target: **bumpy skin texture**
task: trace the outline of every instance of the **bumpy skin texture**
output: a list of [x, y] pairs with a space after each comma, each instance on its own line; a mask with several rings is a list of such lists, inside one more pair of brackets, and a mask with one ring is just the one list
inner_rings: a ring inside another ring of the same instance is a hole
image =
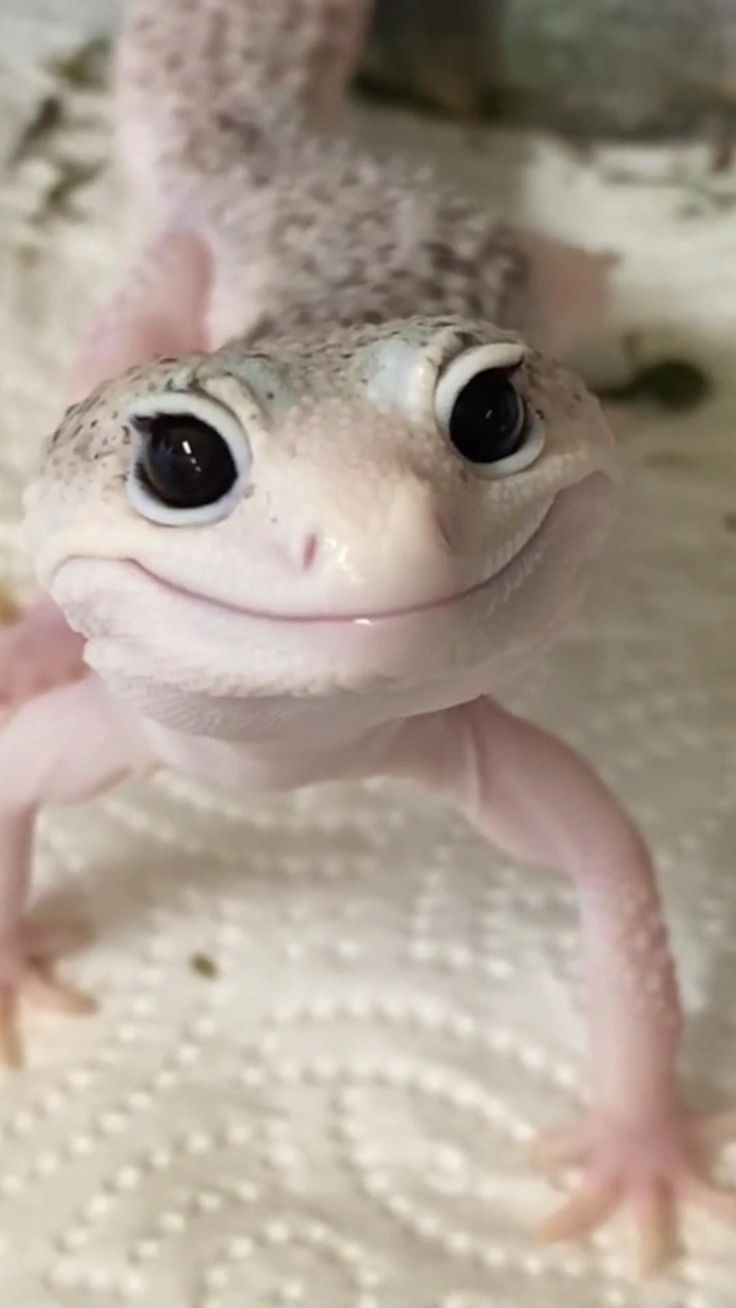
[[[464, 461], [439, 429], [433, 406], [436, 380], [455, 359], [480, 346], [515, 347], [513, 334], [481, 324], [448, 318], [408, 320], [284, 338], [257, 351], [236, 342], [215, 353], [144, 366], [103, 387], [69, 413], [49, 445], [42, 471], [27, 496], [27, 524], [40, 579], [89, 642], [86, 660], [149, 715], [181, 730], [240, 739], [298, 733], [347, 732], [468, 699], [507, 678], [539, 646], [578, 587], [582, 568], [606, 521], [613, 463], [610, 439], [595, 401], [561, 367], [530, 350], [517, 373], [517, 385], [546, 431], [545, 448], [531, 467], [510, 478], [493, 481]], [[199, 520], [166, 527], [136, 515], [124, 488], [137, 448], [133, 413], [141, 403], [157, 405], [186, 397], [192, 413], [205, 402], [225, 405], [247, 434], [251, 465], [231, 513], [205, 528]], [[193, 624], [196, 594], [202, 621]]]
[[[543, 645], [578, 591], [585, 563], [605, 527], [614, 473], [611, 442], [597, 404], [577, 381], [537, 347], [563, 342], [586, 321], [600, 294], [600, 268], [566, 248], [503, 228], [424, 173], [362, 159], [315, 133], [338, 103], [367, 9], [352, 1], [140, 0], [122, 37], [117, 94], [121, 143], [156, 226], [150, 249], [91, 334], [72, 384], [73, 405], [48, 445], [26, 502], [29, 538], [42, 584], [86, 640], [87, 674], [20, 704], [0, 734], [0, 1033], [9, 1059], [19, 1056], [14, 1002], [21, 988], [45, 999], [58, 995], [46, 969], [53, 939], [23, 925], [34, 815], [43, 802], [76, 802], [127, 775], [167, 766], [235, 788], [290, 787], [336, 776], [399, 775], [418, 780], [456, 803], [486, 836], [521, 860], [565, 869], [580, 893], [593, 1060], [593, 1095], [585, 1125], [544, 1142], [539, 1157], [583, 1164], [585, 1187], [546, 1229], [551, 1239], [588, 1230], [626, 1198], [637, 1208], [645, 1266], [657, 1265], [668, 1249], [673, 1195], [690, 1195], [729, 1219], [735, 1204], [701, 1179], [702, 1152], [732, 1123], [693, 1124], [680, 1101], [675, 1069], [681, 1018], [650, 857], [628, 818], [583, 761], [546, 734], [510, 715], [488, 697]], [[226, 424], [243, 460], [227, 511], [213, 518], [150, 520], [134, 468], [140, 452], [140, 415], [176, 411]], [[494, 479], [458, 455], [437, 410], [437, 395], [456, 362], [478, 348], [514, 355], [516, 385], [545, 441], [529, 464]], [[67, 631], [61, 614], [45, 607], [11, 637], [22, 645], [32, 621]], [[5, 682], [15, 664], [5, 648]]]

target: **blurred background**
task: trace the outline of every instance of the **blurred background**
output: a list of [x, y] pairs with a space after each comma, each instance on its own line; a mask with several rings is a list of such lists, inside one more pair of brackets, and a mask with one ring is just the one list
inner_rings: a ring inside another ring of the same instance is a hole
[[451, 0], [379, 0], [371, 45], [365, 60], [363, 82], [380, 93], [392, 93], [432, 107], [564, 129], [574, 135], [638, 138], [699, 131], [728, 137], [733, 132], [736, 103], [736, 3], [732, 0]]

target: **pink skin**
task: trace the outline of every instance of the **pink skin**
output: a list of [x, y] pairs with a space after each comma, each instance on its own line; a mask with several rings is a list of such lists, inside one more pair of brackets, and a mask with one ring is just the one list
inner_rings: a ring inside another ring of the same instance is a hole
[[676, 980], [651, 857], [641, 836], [614, 797], [583, 759], [553, 736], [517, 718], [492, 701], [484, 699], [445, 714], [445, 736], [430, 751], [422, 726], [416, 755], [409, 754], [409, 770], [443, 795], [450, 795], [473, 824], [497, 846], [527, 865], [560, 867], [573, 879], [580, 906], [591, 1053], [591, 1106], [580, 1126], [542, 1136], [534, 1151], [535, 1161], [544, 1168], [573, 1163], [583, 1169], [582, 1188], [541, 1228], [544, 1239], [561, 1240], [592, 1229], [626, 1203], [632, 1206], [640, 1234], [640, 1266], [651, 1272], [671, 1255], [675, 1241], [672, 1200], [691, 1200], [722, 1220], [736, 1222], [736, 1198], [707, 1183], [704, 1168], [713, 1145], [732, 1137], [736, 1122], [733, 1114], [701, 1119], [690, 1118], [681, 1097], [676, 1070], [682, 1020]]
[[[4, 635], [0, 648], [0, 693], [15, 709], [0, 731], [0, 1050], [10, 1063], [21, 1060], [16, 1001], [21, 994], [74, 1011], [84, 1007], [82, 998], [51, 978], [47, 963], [63, 942], [54, 932], [25, 924], [34, 816], [44, 803], [77, 803], [131, 773], [144, 774], [164, 765], [241, 790], [253, 785], [296, 786], [339, 775], [396, 774], [413, 778], [454, 802], [488, 840], [526, 864], [559, 868], [571, 877], [579, 896], [589, 1016], [592, 1072], [591, 1105], [581, 1127], [558, 1132], [539, 1143], [537, 1158], [544, 1166], [573, 1162], [584, 1168], [582, 1188], [542, 1231], [551, 1240], [591, 1231], [623, 1202], [631, 1203], [640, 1235], [642, 1267], [658, 1267], [672, 1246], [673, 1200], [690, 1199], [730, 1222], [736, 1221], [736, 1200], [707, 1184], [702, 1167], [707, 1150], [734, 1131], [731, 1116], [698, 1123], [688, 1115], [680, 1096], [675, 1068], [682, 1019], [651, 860], [638, 832], [593, 771], [565, 745], [484, 698], [354, 735], [320, 751], [287, 737], [256, 753], [236, 750], [227, 742], [184, 735], [156, 725], [120, 703], [95, 674], [82, 674], [82, 639], [71, 632], [59, 610], [45, 599]], [[211, 277], [217, 274], [217, 247], [168, 216], [161, 236], [97, 326], [82, 352], [70, 389], [76, 399], [103, 380], [158, 353], [174, 354], [221, 343], [207, 328]], [[170, 137], [135, 99], [160, 66], [148, 38], [139, 46], [129, 39], [122, 62], [123, 142], [146, 141], [136, 162], [160, 200], [201, 142]], [[549, 242], [533, 241], [529, 244], [537, 296], [547, 311], [549, 339], [568, 340], [576, 334], [568, 306], [575, 300], [586, 323], [598, 303], [600, 286], [594, 271]], [[356, 18], [344, 28], [344, 54], [353, 48], [365, 21], [366, 5], [310, 0], [321, 12]], [[178, 54], [182, 20], [175, 0], [162, 0], [155, 11], [159, 25], [170, 21]], [[317, 542], [312, 534], [304, 542], [304, 570], [315, 563]], [[336, 66], [335, 80], [326, 89], [330, 108], [345, 77]], [[247, 22], [248, 10], [228, 10], [229, 20]], [[187, 80], [186, 97], [195, 107], [202, 99]], [[203, 0], [198, 20], [222, 0]], [[555, 313], [556, 297], [568, 311]], [[328, 107], [316, 101], [315, 116]], [[180, 131], [182, 114], [171, 120]]]
[[64, 684], [82, 675], [85, 669], [83, 659], [84, 639], [70, 629], [62, 613], [50, 599], [43, 597], [34, 604], [19, 620], [0, 630], [0, 701], [6, 708], [16, 706], [25, 700], [54, 686]]
[[[689, 1199], [727, 1222], [736, 1221], [736, 1200], [708, 1183], [704, 1166], [710, 1147], [733, 1132], [733, 1116], [698, 1120], [689, 1117], [678, 1090], [675, 1066], [681, 1022], [677, 991], [651, 860], [638, 832], [588, 765], [561, 742], [487, 699], [407, 721], [319, 759], [304, 752], [296, 785], [332, 775], [392, 773], [412, 777], [455, 803], [486, 838], [515, 858], [537, 866], [557, 865], [574, 880], [581, 908], [592, 1061], [591, 1106], [581, 1126], [541, 1139], [535, 1155], [543, 1166], [574, 1162], [585, 1171], [581, 1189], [541, 1230], [552, 1241], [584, 1233], [629, 1202], [639, 1225], [641, 1269], [651, 1272], [673, 1251], [672, 1200]], [[0, 852], [0, 914], [6, 944], [1, 957], [0, 1028], [5, 1059], [20, 1061], [15, 1005], [19, 994], [70, 1011], [84, 1011], [84, 997], [50, 979], [45, 964], [55, 942], [24, 927], [34, 816], [43, 803], [79, 803], [132, 772], [143, 774], [164, 766], [222, 782], [224, 768], [229, 785], [254, 784], [246, 762], [220, 746], [155, 727], [119, 705], [95, 675], [56, 689], [23, 705], [0, 733], [0, 767], [4, 759]], [[279, 784], [279, 758], [268, 781]]]
[[100, 313], [87, 340], [83, 345], [74, 369], [70, 390], [71, 403], [83, 398], [100, 382], [119, 375], [132, 366], [143, 363], [159, 355], [178, 354], [208, 347], [204, 326], [209, 282], [209, 260], [204, 243], [191, 233], [169, 232], [153, 242], [110, 304]]
[[70, 684], [59, 686], [20, 705], [0, 731], [0, 768], [4, 780], [0, 813], [0, 1056], [11, 1065], [19, 1065], [23, 1055], [17, 1027], [17, 1002], [21, 996], [41, 1005], [72, 1013], [87, 1013], [94, 1003], [50, 974], [52, 957], [78, 942], [79, 928], [25, 923], [24, 918], [30, 884], [33, 831], [36, 814], [41, 803], [69, 803], [85, 799], [132, 771], [146, 771], [150, 761], [144, 744], [138, 740], [125, 712], [103, 692], [97, 680], [88, 675]]

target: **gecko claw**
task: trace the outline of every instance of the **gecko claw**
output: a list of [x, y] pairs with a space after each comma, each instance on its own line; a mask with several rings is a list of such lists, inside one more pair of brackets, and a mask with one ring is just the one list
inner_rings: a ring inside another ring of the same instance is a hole
[[647, 1279], [659, 1273], [681, 1251], [677, 1228], [677, 1217], [671, 1189], [665, 1184], [656, 1180], [644, 1187], [633, 1203], [638, 1237], [638, 1266], [641, 1277]]
[[539, 1228], [539, 1238], [548, 1243], [585, 1237], [609, 1220], [622, 1206], [631, 1209], [638, 1242], [638, 1270], [646, 1278], [661, 1270], [679, 1251], [678, 1218], [683, 1206], [694, 1205], [730, 1227], [736, 1227], [736, 1195], [721, 1189], [706, 1179], [706, 1161], [715, 1146], [736, 1137], [736, 1113], [690, 1120], [684, 1113], [675, 1113], [656, 1123], [632, 1130], [603, 1121], [588, 1123], [577, 1130], [557, 1131], [541, 1137], [533, 1149], [533, 1160], [546, 1170], [570, 1164], [581, 1165], [584, 1178], [576, 1192]]
[[17, 1021], [17, 994], [14, 988], [2, 987], [0, 991], [0, 1064], [12, 1070], [18, 1070], [23, 1064], [23, 1048]]
[[97, 1005], [93, 998], [53, 976], [49, 967], [39, 963], [27, 967], [21, 981], [21, 993], [33, 1007], [71, 1015], [91, 1015], [96, 1009]]
[[528, 1151], [529, 1161], [533, 1169], [545, 1173], [552, 1172], [559, 1167], [581, 1162], [585, 1152], [585, 1143], [582, 1137], [582, 1132], [578, 1129], [567, 1128], [545, 1132], [533, 1141]]
[[539, 1238], [545, 1243], [555, 1243], [581, 1237], [590, 1233], [611, 1217], [621, 1202], [621, 1193], [617, 1184], [602, 1182], [588, 1184], [564, 1204], [542, 1224], [538, 1231]]
[[20, 1025], [20, 1008], [23, 1001], [32, 1007], [72, 1016], [89, 1015], [96, 1010], [96, 1000], [53, 975], [52, 962], [54, 957], [77, 948], [89, 937], [89, 931], [82, 925], [74, 923], [33, 922], [25, 926], [19, 948], [20, 960], [12, 980], [0, 986], [0, 1065], [14, 1070], [22, 1067], [25, 1060]]

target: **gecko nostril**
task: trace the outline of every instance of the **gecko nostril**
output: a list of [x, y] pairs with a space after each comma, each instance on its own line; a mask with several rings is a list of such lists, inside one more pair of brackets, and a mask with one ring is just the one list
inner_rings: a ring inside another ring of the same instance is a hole
[[438, 533], [448, 550], [453, 550], [453, 542], [451, 534], [442, 514], [435, 509], [434, 516], [434, 520]]
[[304, 571], [308, 571], [313, 565], [317, 556], [319, 543], [317, 537], [314, 533], [310, 533], [305, 540], [302, 556], [302, 567]]

